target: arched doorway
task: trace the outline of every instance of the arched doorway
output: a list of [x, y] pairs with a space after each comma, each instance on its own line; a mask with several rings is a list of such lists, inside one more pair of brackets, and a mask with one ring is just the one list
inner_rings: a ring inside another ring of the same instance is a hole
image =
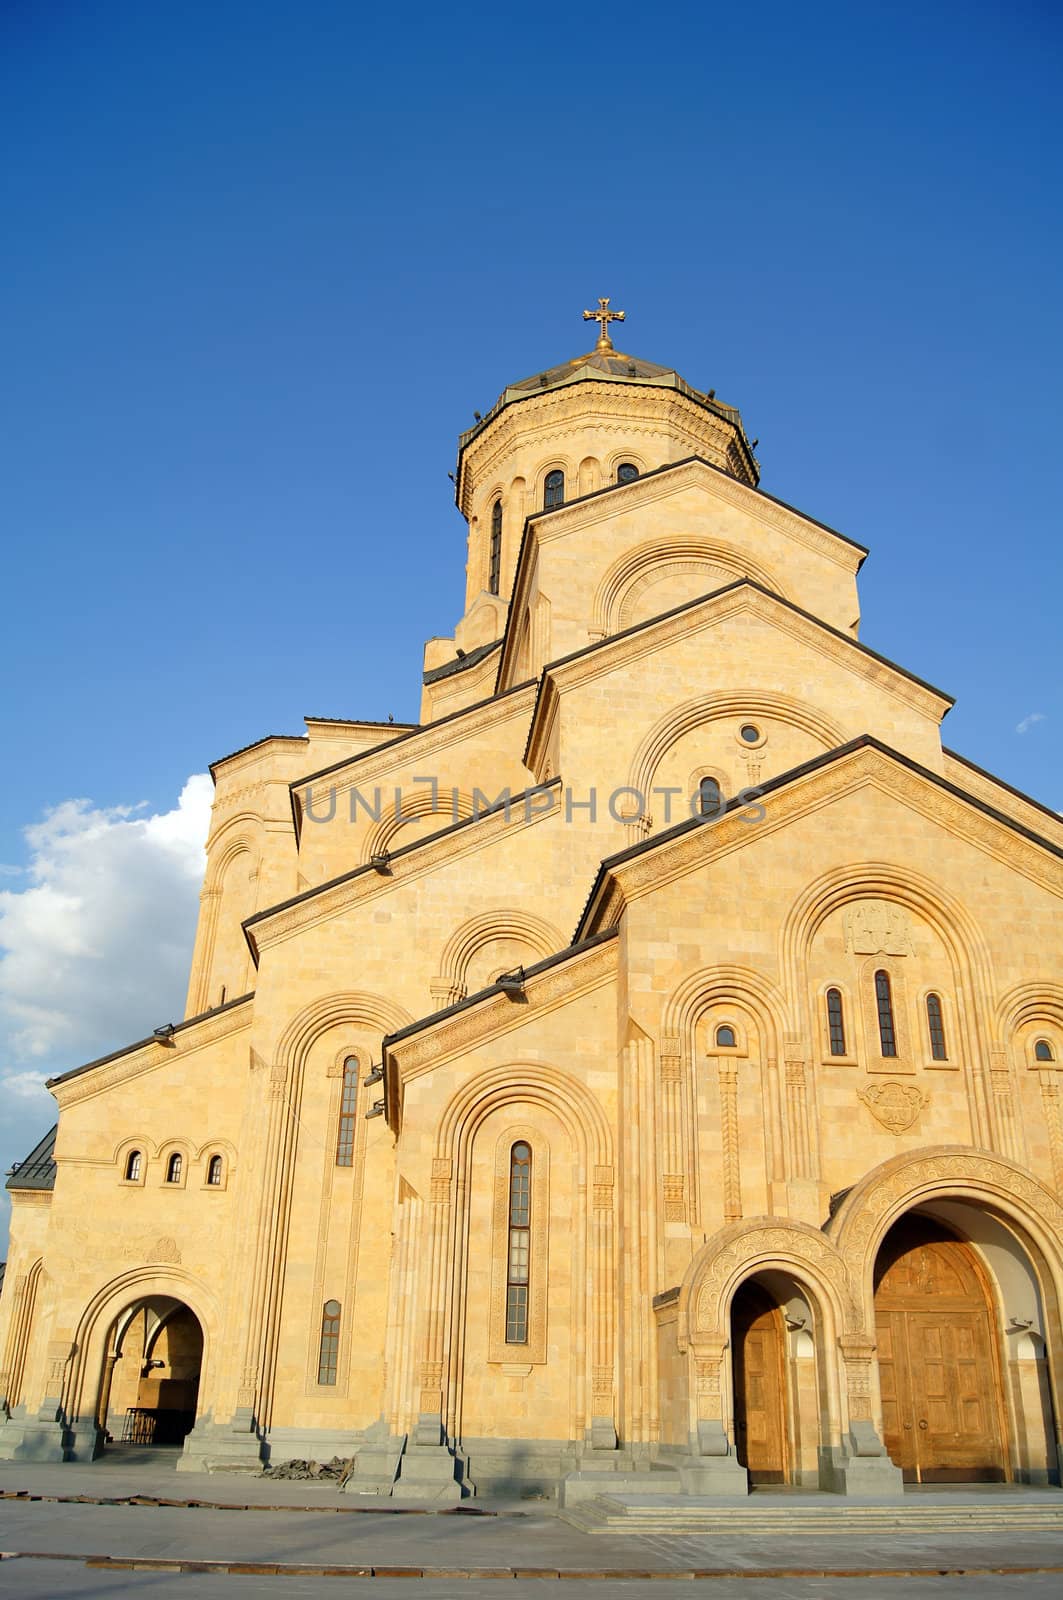
[[179, 1446], [194, 1426], [203, 1354], [203, 1331], [196, 1316], [185, 1303], [167, 1296], [156, 1295], [135, 1302], [117, 1317], [109, 1333], [97, 1417], [99, 1436], [106, 1447], [113, 1444]]
[[748, 1470], [751, 1487], [760, 1484], [783, 1484], [790, 1481], [789, 1424], [786, 1390], [785, 1353], [785, 1330], [782, 1310], [768, 1291], [752, 1280], [740, 1286], [732, 1303], [731, 1318], [733, 1362], [735, 1439], [737, 1460]]
[[985, 1269], [971, 1246], [934, 1218], [913, 1212], [900, 1219], [885, 1237], [876, 1261], [874, 1303], [886, 1449], [908, 1483], [1003, 1481], [1009, 1476], [1005, 1440], [1003, 1395], [992, 1298]]

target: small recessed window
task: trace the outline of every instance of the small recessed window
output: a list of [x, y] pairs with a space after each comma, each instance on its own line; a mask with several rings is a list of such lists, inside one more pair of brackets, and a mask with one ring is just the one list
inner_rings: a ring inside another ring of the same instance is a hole
[[883, 1058], [893, 1058], [897, 1056], [896, 1037], [891, 984], [889, 974], [883, 970], [878, 970], [874, 978], [876, 1004], [880, 1037], [880, 1052]]
[[181, 1180], [183, 1167], [183, 1159], [180, 1153], [176, 1152], [169, 1157], [166, 1172], [166, 1182], [170, 1184], [179, 1184]]
[[929, 993], [926, 998], [926, 1008], [932, 1060], [947, 1060], [947, 1053], [942, 1002], [937, 993]]
[[1036, 1060], [1044, 1062], [1052, 1062], [1055, 1058], [1051, 1045], [1048, 1041], [1043, 1039], [1037, 1041], [1035, 1046], [1034, 1055]]
[[544, 509], [549, 510], [563, 505], [565, 496], [565, 476], [562, 470], [554, 470], [546, 475], [544, 487]]
[[502, 504], [500, 499], [494, 503], [492, 511], [489, 564], [489, 590], [492, 595], [499, 595], [500, 589], [502, 534]]
[[722, 792], [718, 781], [711, 777], [706, 777], [700, 780], [698, 791], [698, 807], [700, 815], [704, 817], [715, 817], [719, 815], [724, 807]]
[[736, 1034], [734, 1028], [729, 1025], [721, 1025], [716, 1029], [715, 1040], [717, 1047], [724, 1048], [736, 1048]]
[[322, 1385], [335, 1385], [337, 1380], [341, 1307], [339, 1301], [330, 1298], [323, 1306], [319, 1347], [318, 1383]]
[[138, 1150], [132, 1150], [129, 1155], [126, 1162], [125, 1177], [127, 1181], [136, 1182], [140, 1181], [142, 1170], [142, 1153]]
[[207, 1183], [211, 1186], [220, 1186], [222, 1182], [223, 1168], [222, 1157], [216, 1154], [210, 1158], [207, 1171]]
[[759, 728], [750, 722], [741, 726], [740, 731], [740, 736], [743, 741], [750, 744], [756, 743], [760, 740], [761, 734]]
[[633, 481], [639, 477], [639, 469], [632, 463], [626, 462], [618, 465], [616, 476], [618, 483], [627, 483]]
[[844, 1056], [846, 1052], [846, 1044], [842, 995], [838, 988], [829, 988], [826, 994], [826, 1001], [830, 1046], [830, 1053], [835, 1056]]

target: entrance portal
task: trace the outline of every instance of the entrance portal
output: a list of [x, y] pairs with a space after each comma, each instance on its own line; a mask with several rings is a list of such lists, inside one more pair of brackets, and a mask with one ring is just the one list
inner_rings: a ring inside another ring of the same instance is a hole
[[116, 1320], [108, 1341], [108, 1352], [97, 1418], [101, 1439], [106, 1443], [179, 1445], [194, 1426], [203, 1350], [203, 1333], [197, 1318], [184, 1303], [164, 1296], [154, 1296], [126, 1309]]
[[735, 1296], [731, 1312], [734, 1390], [735, 1441], [738, 1460], [748, 1470], [751, 1484], [781, 1484], [790, 1482], [786, 1396], [785, 1333], [782, 1309], [754, 1281], [742, 1284]]
[[876, 1266], [875, 1311], [886, 1448], [907, 1482], [1002, 1481], [1007, 1477], [1003, 1439], [1001, 1385], [990, 1296], [984, 1273], [972, 1248], [930, 1218], [911, 1214], [893, 1226], [882, 1245]]

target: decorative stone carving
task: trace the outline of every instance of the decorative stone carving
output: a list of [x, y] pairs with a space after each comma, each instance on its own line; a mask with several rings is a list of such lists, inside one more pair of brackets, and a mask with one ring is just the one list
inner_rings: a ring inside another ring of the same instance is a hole
[[155, 1242], [147, 1254], [148, 1264], [180, 1264], [182, 1259], [180, 1250], [174, 1238], [170, 1236], [161, 1236]]
[[844, 922], [846, 951], [862, 955], [884, 954], [891, 956], [904, 956], [915, 952], [908, 917], [905, 909], [896, 903], [880, 900], [863, 900], [846, 907]]
[[669, 1221], [686, 1221], [685, 1188], [685, 1180], [683, 1174], [664, 1174], [663, 1181], [665, 1218]]
[[931, 1096], [912, 1085], [890, 1081], [859, 1090], [857, 1095], [866, 1105], [878, 1122], [895, 1136], [899, 1136], [913, 1126], [921, 1113], [929, 1104]]

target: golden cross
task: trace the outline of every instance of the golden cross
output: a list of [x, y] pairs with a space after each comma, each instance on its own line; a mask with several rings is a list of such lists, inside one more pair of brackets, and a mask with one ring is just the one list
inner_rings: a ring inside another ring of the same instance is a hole
[[599, 322], [600, 332], [596, 346], [596, 350], [600, 352], [611, 352], [614, 348], [608, 332], [608, 324], [614, 320], [625, 320], [626, 313], [622, 311], [609, 311], [610, 297], [599, 297], [599, 309], [595, 311], [583, 310], [583, 320], [595, 320]]

